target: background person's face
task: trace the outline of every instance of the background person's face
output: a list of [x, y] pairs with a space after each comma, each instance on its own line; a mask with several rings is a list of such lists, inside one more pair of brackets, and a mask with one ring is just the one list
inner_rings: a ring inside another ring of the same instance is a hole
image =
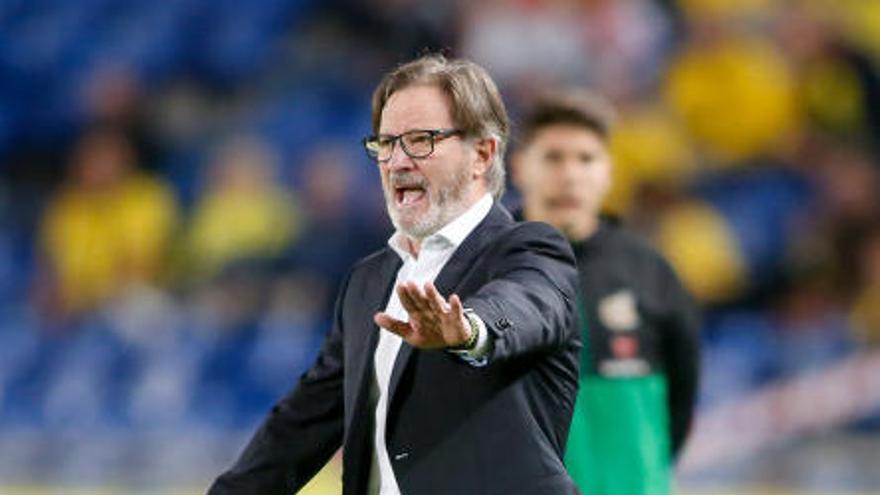
[[[380, 164], [382, 183], [388, 212], [394, 226], [405, 234], [415, 238], [423, 238], [435, 232], [466, 209], [469, 203], [474, 182], [473, 165], [476, 151], [457, 136], [436, 141], [433, 153], [425, 158], [413, 159], [403, 152], [400, 142], [396, 143], [390, 161]], [[379, 134], [394, 135], [417, 129], [450, 129], [455, 127], [446, 95], [437, 86], [417, 85], [397, 91], [388, 100], [383, 110]]]
[[530, 220], [540, 220], [551, 224], [571, 238], [578, 238], [585, 230], [586, 226], [594, 224], [604, 198], [610, 187], [611, 162], [605, 144], [595, 133], [577, 125], [558, 124], [545, 127], [537, 132], [525, 149], [521, 150], [514, 163], [514, 179], [523, 196], [526, 212]]

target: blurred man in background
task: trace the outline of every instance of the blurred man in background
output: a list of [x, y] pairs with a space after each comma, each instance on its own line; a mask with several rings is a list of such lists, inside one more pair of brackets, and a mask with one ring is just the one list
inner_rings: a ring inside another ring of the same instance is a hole
[[400, 66], [385, 76], [373, 96], [373, 133], [363, 143], [379, 169], [389, 215], [396, 229], [386, 248], [357, 263], [342, 286], [332, 328], [314, 365], [273, 410], [235, 465], [215, 482], [210, 494], [289, 494], [301, 488], [343, 446], [343, 489], [345, 494], [572, 494], [578, 492], [565, 470], [562, 457], [577, 388], [577, 365], [580, 342], [575, 316], [576, 274], [574, 259], [564, 238], [547, 225], [517, 222], [496, 202], [504, 190], [503, 156], [509, 127], [503, 101], [488, 74], [473, 62], [428, 56]]
[[698, 310], [667, 262], [647, 243], [614, 219], [600, 214], [601, 203], [610, 186], [611, 161], [607, 147], [613, 113], [608, 103], [591, 93], [572, 91], [541, 97], [523, 119], [520, 147], [512, 162], [513, 180], [523, 195], [523, 218], [547, 222], [562, 231], [572, 244], [579, 265], [584, 348], [581, 366], [580, 389], [565, 456], [568, 470], [584, 493], [590, 495], [665, 494], [670, 492], [671, 467], [684, 442], [691, 420], [697, 386], [698, 362]]
[[170, 188], [162, 181], [140, 171], [134, 148], [126, 136], [115, 128], [97, 127], [86, 132], [76, 144], [67, 178], [49, 202], [41, 227], [41, 246], [45, 261], [45, 276], [38, 288], [39, 296], [47, 314], [66, 318], [88, 311], [136, 286], [157, 284], [177, 217], [177, 205]]
[[220, 148], [210, 169], [206, 187], [194, 210], [186, 242], [186, 275], [197, 281], [214, 278], [233, 265], [261, 265], [277, 258], [297, 237], [300, 226], [300, 216], [294, 199], [277, 181], [278, 156], [269, 144], [255, 137], [239, 136]]

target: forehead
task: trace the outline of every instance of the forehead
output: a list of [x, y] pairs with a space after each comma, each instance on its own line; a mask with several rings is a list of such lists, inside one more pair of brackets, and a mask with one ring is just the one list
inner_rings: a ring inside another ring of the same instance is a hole
[[527, 146], [528, 149], [545, 149], [550, 148], [577, 151], [589, 151], [593, 152], [606, 149], [605, 141], [594, 130], [575, 124], [561, 123], [548, 125], [536, 130]]
[[450, 109], [449, 98], [437, 85], [413, 85], [397, 91], [389, 97], [382, 111], [379, 132], [383, 134], [397, 134], [414, 129], [452, 128], [453, 124]]

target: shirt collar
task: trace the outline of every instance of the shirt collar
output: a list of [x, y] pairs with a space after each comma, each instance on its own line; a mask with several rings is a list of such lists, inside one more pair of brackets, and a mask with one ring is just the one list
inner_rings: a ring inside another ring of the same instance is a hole
[[[422, 249], [435, 249], [454, 248], [460, 245], [464, 240], [488, 214], [491, 209], [493, 202], [491, 194], [487, 193], [467, 210], [447, 224], [438, 231], [424, 239], [421, 243]], [[388, 241], [388, 245], [404, 260], [412, 256], [407, 249], [405, 236], [400, 231], [396, 231]]]

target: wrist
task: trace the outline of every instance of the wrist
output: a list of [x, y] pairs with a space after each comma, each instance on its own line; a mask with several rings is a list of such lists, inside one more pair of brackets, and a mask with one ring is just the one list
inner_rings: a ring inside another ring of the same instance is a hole
[[470, 351], [475, 348], [479, 340], [480, 329], [479, 325], [475, 319], [476, 318], [473, 310], [465, 309], [464, 312], [463, 317], [466, 323], [466, 327], [468, 330], [468, 336], [466, 340], [458, 345], [452, 346], [448, 349], [458, 351]]

